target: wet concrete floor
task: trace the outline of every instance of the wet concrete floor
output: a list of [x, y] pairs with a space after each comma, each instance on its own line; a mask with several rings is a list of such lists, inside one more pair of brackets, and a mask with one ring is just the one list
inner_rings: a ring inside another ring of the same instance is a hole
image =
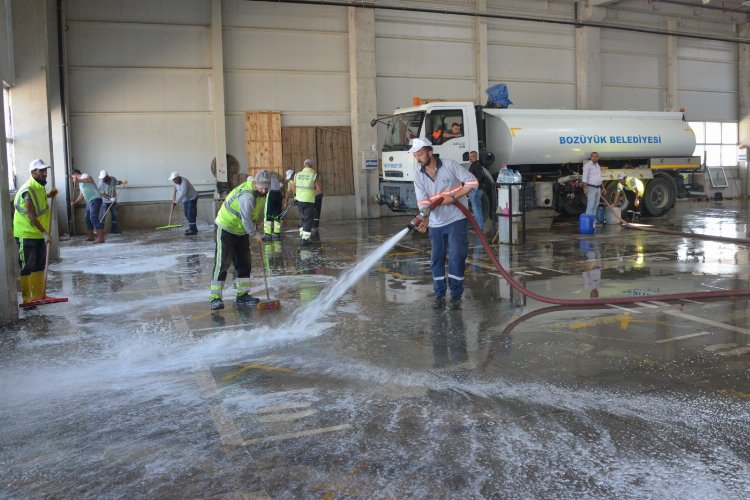
[[[544, 296], [571, 298], [633, 296], [643, 300], [633, 305], [556, 309], [511, 292], [471, 234], [463, 311], [433, 311], [428, 238], [408, 234], [350, 288], [338, 278], [402, 228], [408, 218], [324, 224], [319, 245], [301, 249], [293, 231], [259, 251], [253, 246], [253, 295], [264, 296], [261, 264], [268, 268], [271, 295], [283, 303], [277, 312], [238, 307], [227, 284], [227, 308], [219, 313], [209, 312], [207, 296], [213, 257], [212, 229], [205, 225], [197, 237], [186, 238], [181, 229], [113, 235], [104, 245], [89, 245], [80, 236], [62, 244], [62, 261], [51, 266], [48, 293], [71, 300], [22, 313], [20, 322], [0, 329], [0, 464], [3, 469], [0, 498], [407, 498], [748, 498], [750, 494], [750, 327], [747, 298], [701, 301], [701, 291], [750, 288], [747, 246], [632, 231], [605, 224], [594, 236], [578, 234], [577, 219], [557, 219], [550, 210], [529, 212], [526, 245], [493, 249], [524, 286]], [[641, 221], [661, 227], [743, 238], [747, 236], [748, 208], [745, 202], [681, 202], [667, 217]], [[695, 292], [694, 296], [672, 303], [649, 299], [653, 294]], [[319, 294], [342, 295], [328, 308]]]

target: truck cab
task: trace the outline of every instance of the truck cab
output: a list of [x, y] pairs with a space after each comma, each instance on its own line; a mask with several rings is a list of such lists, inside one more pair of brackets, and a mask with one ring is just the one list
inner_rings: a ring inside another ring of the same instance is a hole
[[419, 104], [413, 107], [400, 109], [393, 115], [373, 120], [372, 124], [379, 122], [386, 126], [385, 139], [381, 150], [382, 160], [382, 177], [378, 202], [397, 212], [408, 212], [416, 210], [416, 201], [413, 188], [413, 181], [419, 167], [413, 155], [407, 152], [415, 138], [424, 139], [433, 144], [433, 152], [437, 156], [457, 161], [467, 168], [469, 167], [468, 156], [469, 151], [479, 150], [477, 123], [474, 106], [466, 102], [432, 102]]

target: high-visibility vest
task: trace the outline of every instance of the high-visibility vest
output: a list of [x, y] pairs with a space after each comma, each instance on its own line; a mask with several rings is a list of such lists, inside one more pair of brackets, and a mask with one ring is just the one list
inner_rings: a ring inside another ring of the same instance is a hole
[[294, 181], [296, 189], [295, 199], [300, 202], [313, 203], [315, 202], [315, 183], [317, 176], [316, 172], [311, 167], [305, 167], [303, 170], [296, 174]]
[[[239, 198], [244, 195], [249, 195], [254, 197], [254, 184], [252, 178], [231, 191], [223, 203], [219, 211], [215, 220], [216, 224], [228, 231], [238, 235], [247, 234], [242, 222], [240, 208]], [[264, 205], [253, 198], [254, 200], [254, 207], [252, 217], [253, 222], [257, 221], [259, 214]]]
[[639, 196], [643, 195], [645, 191], [644, 185], [642, 181], [636, 177], [628, 176], [626, 179], [626, 184], [630, 189], [632, 191], [637, 192]]
[[30, 177], [27, 182], [23, 184], [16, 194], [14, 201], [15, 212], [13, 222], [14, 237], [19, 238], [43, 239], [44, 235], [35, 226], [31, 224], [26, 206], [26, 201], [23, 194], [28, 193], [34, 206], [37, 218], [44, 229], [48, 232], [50, 227], [51, 211], [50, 213], [45, 187], [32, 177]]

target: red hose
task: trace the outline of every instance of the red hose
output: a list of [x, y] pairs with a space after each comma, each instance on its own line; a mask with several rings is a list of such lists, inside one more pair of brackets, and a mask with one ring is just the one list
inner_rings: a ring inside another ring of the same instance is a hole
[[[460, 203], [452, 204], [459, 209], [468, 218], [475, 230], [488, 256], [498, 271], [511, 287], [526, 296], [538, 301], [546, 303], [569, 306], [586, 306], [612, 304], [628, 304], [646, 301], [669, 301], [687, 299], [719, 298], [741, 296], [750, 296], [750, 289], [744, 289], [667, 294], [631, 297], [620, 297], [577, 299], [562, 299], [543, 296], [528, 290], [515, 280], [508, 271], [504, 269], [493, 252], [482, 231], [468, 209]], [[684, 236], [694, 236], [680, 233]]]

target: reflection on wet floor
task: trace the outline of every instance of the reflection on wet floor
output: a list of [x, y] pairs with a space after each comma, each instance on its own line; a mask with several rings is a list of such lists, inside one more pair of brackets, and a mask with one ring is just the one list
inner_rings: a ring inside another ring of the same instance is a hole
[[[746, 298], [704, 301], [698, 296], [669, 304], [648, 299], [653, 294], [750, 287], [750, 269], [746, 246], [631, 231], [607, 224], [594, 236], [577, 234], [577, 222], [539, 210], [529, 214], [527, 242], [523, 247], [493, 247], [500, 260], [525, 287], [545, 296], [572, 298], [633, 296], [643, 300], [635, 304], [578, 308], [550, 307], [518, 294], [501, 278], [471, 233], [463, 311], [432, 311], [428, 239], [408, 234], [359, 277], [341, 278], [404, 227], [404, 218], [323, 225], [319, 244], [301, 249], [292, 232], [253, 253], [252, 294], [265, 296], [260, 265], [266, 267], [271, 295], [283, 302], [280, 311], [262, 311], [235, 304], [228, 289], [227, 308], [219, 313], [208, 309], [208, 285], [213, 256], [212, 235], [207, 225], [194, 240], [176, 232], [122, 234], [94, 248], [78, 239], [66, 242], [50, 272], [49, 291], [70, 297], [70, 301], [22, 313], [21, 321], [0, 331], [0, 418], [4, 475], [0, 496], [14, 497], [318, 497], [634, 497], [743, 498], [750, 489], [750, 382], [748, 378], [750, 323]], [[746, 238], [748, 212], [745, 203], [681, 203], [667, 218], [640, 221], [673, 229]]]

